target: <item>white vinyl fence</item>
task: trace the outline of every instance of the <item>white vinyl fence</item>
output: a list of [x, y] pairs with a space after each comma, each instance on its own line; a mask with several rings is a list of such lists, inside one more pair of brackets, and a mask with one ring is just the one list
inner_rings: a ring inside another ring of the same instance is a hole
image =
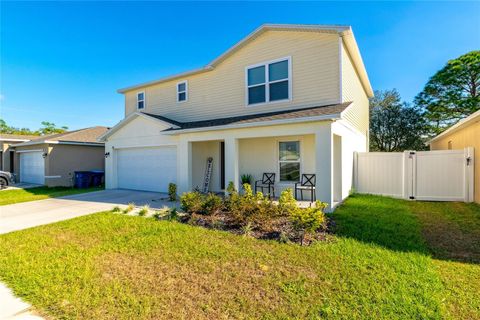
[[420, 151], [390, 152], [368, 152], [355, 154], [354, 183], [356, 191], [361, 193], [385, 195], [399, 198], [410, 199], [440, 201], [462, 201], [469, 202], [473, 201], [474, 175], [474, 153], [472, 147], [460, 150]]

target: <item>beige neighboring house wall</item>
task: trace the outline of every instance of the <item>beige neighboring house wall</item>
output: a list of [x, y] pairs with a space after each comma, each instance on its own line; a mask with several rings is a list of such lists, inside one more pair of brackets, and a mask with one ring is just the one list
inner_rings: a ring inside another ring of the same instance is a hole
[[430, 141], [430, 149], [433, 150], [463, 149], [466, 147], [473, 147], [474, 149], [475, 164], [474, 171], [474, 198], [475, 202], [480, 203], [480, 111], [478, 111], [461, 121]]
[[39, 136], [28, 135], [8, 134], [4, 134], [0, 133], [0, 170], [9, 172], [13, 172], [11, 165], [11, 158], [13, 154], [13, 163], [15, 168], [15, 162], [14, 149], [11, 145], [16, 144], [23, 142], [26, 142], [39, 137]]

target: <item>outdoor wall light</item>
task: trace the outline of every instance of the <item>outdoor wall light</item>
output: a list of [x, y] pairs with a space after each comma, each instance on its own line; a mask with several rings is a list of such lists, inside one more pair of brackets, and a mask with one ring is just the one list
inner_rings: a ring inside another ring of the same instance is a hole
[[45, 152], [42, 154], [42, 157], [45, 159], [46, 158], [48, 154]]
[[110, 156], [110, 152], [106, 152], [105, 154], [105, 158], [108, 158]]

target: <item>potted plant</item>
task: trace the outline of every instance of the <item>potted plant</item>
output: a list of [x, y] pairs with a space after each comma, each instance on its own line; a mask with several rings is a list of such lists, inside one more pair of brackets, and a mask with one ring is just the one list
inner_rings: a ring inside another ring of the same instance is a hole
[[241, 184], [242, 186], [246, 183], [250, 185], [252, 185], [253, 180], [253, 176], [250, 174], [242, 174], [241, 177]]

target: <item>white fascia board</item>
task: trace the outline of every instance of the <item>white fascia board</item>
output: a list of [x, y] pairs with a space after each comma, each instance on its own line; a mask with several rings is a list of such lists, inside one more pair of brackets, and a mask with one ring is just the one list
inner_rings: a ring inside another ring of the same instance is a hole
[[18, 153], [22, 153], [37, 152], [44, 152], [44, 150], [42, 149], [31, 149], [29, 150], [17, 150], [14, 152]]
[[0, 138], [0, 141], [11, 142], [9, 141], [16, 142], [24, 142], [32, 140], [30, 139], [18, 139], [4, 138]]
[[300, 118], [288, 119], [275, 120], [237, 124], [218, 126], [187, 129], [170, 131], [165, 131], [161, 134], [168, 135], [174, 135], [186, 133], [199, 132], [213, 131], [244, 128], [258, 127], [278, 125], [287, 124], [299, 123], [304, 122], [311, 122], [329, 120], [336, 120], [341, 119], [340, 114], [333, 114], [329, 115], [325, 115], [321, 116]]

